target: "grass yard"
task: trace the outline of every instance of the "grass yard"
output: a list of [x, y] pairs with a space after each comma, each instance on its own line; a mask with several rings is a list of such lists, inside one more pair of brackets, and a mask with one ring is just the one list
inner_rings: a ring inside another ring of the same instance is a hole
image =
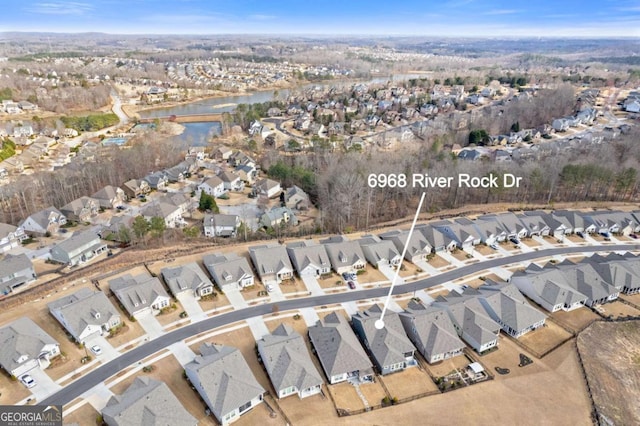
[[429, 261], [428, 259], [428, 264], [436, 268], [440, 268], [449, 266], [451, 264], [450, 263], [441, 257], [437, 255], [434, 255]]
[[22, 384], [17, 380], [12, 380], [6, 372], [3, 369], [0, 373], [0, 405], [12, 405], [30, 396], [31, 392]]
[[640, 293], [637, 294], [631, 295], [629, 295], [621, 294], [620, 297], [625, 300], [635, 305], [636, 306], [640, 307]]
[[279, 285], [281, 290], [283, 294], [291, 293], [295, 293], [303, 291], [308, 291], [305, 285], [300, 279], [296, 277], [291, 280], [285, 280]]
[[558, 325], [551, 321], [546, 321], [544, 326], [530, 332], [519, 338], [518, 340], [533, 351], [541, 354], [552, 348], [562, 342], [569, 339], [573, 336]]
[[611, 315], [615, 318], [623, 318], [627, 316], [635, 317], [640, 316], [640, 310], [633, 307], [620, 301], [615, 301], [600, 306], [604, 311], [604, 315]]
[[360, 385], [360, 390], [366, 399], [369, 405], [379, 405], [381, 402], [387, 395], [382, 386], [379, 382], [379, 376], [376, 376], [376, 383], [365, 383]]
[[422, 274], [421, 277], [426, 276], [422, 270], [417, 266], [405, 260], [403, 260], [401, 268], [399, 274], [400, 277], [405, 278], [417, 278], [417, 274]]
[[[480, 357], [482, 363], [494, 376], [496, 380], [503, 380], [515, 377], [537, 373], [544, 370], [544, 365], [536, 358], [531, 354], [509, 338], [501, 334], [498, 341], [498, 349]], [[524, 354], [533, 360], [533, 363], [523, 367], [519, 367], [520, 359], [520, 354]], [[510, 369], [510, 373], [506, 375], [501, 375], [496, 372], [495, 367]]]
[[64, 415], [64, 409], [63, 412], [63, 420], [64, 424], [71, 424], [76, 423], [81, 426], [96, 426], [100, 424], [97, 421], [98, 417], [100, 414], [90, 403], [86, 402], [79, 408], [75, 410], [69, 415]]
[[115, 348], [116, 348], [144, 335], [145, 333], [141, 326], [137, 322], [131, 321], [123, 317], [123, 321], [124, 325], [121, 331], [120, 331], [115, 335], [111, 337], [108, 337], [109, 343]]
[[180, 320], [180, 313], [184, 311], [184, 309], [178, 300], [173, 301], [172, 299], [170, 306], [171, 308], [175, 303], [175, 309], [171, 309], [163, 313], [156, 315], [155, 317], [158, 321], [163, 327], [176, 321]]
[[[354, 386], [347, 382], [344, 382], [332, 385], [328, 385], [328, 389], [331, 394], [336, 406], [336, 409], [340, 410], [353, 411], [360, 410], [365, 408], [363, 402], [357, 393]], [[372, 404], [379, 404], [384, 395], [377, 401]]]
[[390, 281], [383, 273], [376, 269], [370, 266], [368, 266], [363, 273], [357, 275], [357, 281], [362, 284], [378, 282], [383, 281]]
[[457, 369], [463, 369], [467, 367], [471, 362], [464, 355], [460, 355], [455, 357], [432, 364], [428, 364], [427, 368], [431, 376], [436, 378], [445, 376], [449, 374], [453, 371]]
[[[263, 403], [256, 406], [246, 413], [240, 416], [240, 418], [232, 424], [242, 426], [266, 425], [267, 426], [285, 426], [288, 424], [276, 409], [276, 415], [273, 417], [270, 416], [270, 412], [266, 404]], [[272, 407], [275, 411], [274, 403], [273, 400], [268, 397], [265, 399]]]
[[323, 390], [326, 396], [319, 394], [308, 397], [301, 400], [295, 395], [290, 396], [283, 399], [278, 400], [279, 405], [293, 425], [304, 424], [318, 424], [322, 422], [329, 424], [334, 424], [338, 419], [336, 411], [327, 393], [326, 385]]

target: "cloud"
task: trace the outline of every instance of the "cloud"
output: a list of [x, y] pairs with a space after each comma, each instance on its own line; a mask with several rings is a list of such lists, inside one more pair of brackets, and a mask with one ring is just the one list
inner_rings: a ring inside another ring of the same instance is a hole
[[497, 10], [492, 10], [482, 13], [484, 15], [504, 15], [515, 14], [520, 12], [519, 10], [511, 9], [495, 9]]
[[276, 16], [272, 15], [258, 14], [252, 14], [247, 17], [252, 20], [257, 20], [261, 21], [270, 20], [276, 19]]
[[69, 1], [54, 1], [52, 2], [42, 2], [36, 3], [31, 6], [26, 8], [26, 11], [39, 14], [58, 15], [83, 15], [93, 10], [93, 6], [88, 3]]

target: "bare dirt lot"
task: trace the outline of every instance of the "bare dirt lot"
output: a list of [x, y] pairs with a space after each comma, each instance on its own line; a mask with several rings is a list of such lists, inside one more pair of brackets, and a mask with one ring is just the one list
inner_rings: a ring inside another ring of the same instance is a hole
[[583, 307], [569, 312], [559, 311], [551, 314], [551, 317], [559, 323], [567, 327], [576, 333], [580, 331], [593, 321], [600, 319], [599, 315], [587, 308]]
[[632, 401], [637, 402], [637, 396], [640, 392], [640, 321], [633, 321], [613, 323], [599, 321], [594, 323], [582, 332], [577, 339], [577, 345], [580, 352], [596, 406], [601, 418], [606, 419], [617, 425], [640, 424], [640, 406]]
[[392, 398], [396, 397], [400, 400], [410, 397], [423, 394], [429, 392], [437, 392], [438, 388], [429, 376], [427, 372], [419, 367], [408, 368], [403, 371], [387, 375], [378, 379], [384, 383]]
[[551, 321], [546, 321], [544, 326], [530, 332], [519, 338], [518, 340], [528, 348], [532, 350], [534, 354], [543, 354], [554, 347], [572, 337], [570, 333]]
[[611, 315], [615, 319], [622, 317], [623, 318], [628, 316], [635, 317], [640, 316], [640, 311], [634, 307], [624, 303], [618, 300], [613, 302], [602, 305], [601, 306], [604, 315]]
[[79, 408], [75, 410], [69, 415], [64, 415], [64, 424], [71, 424], [76, 423], [82, 426], [95, 426], [99, 423], [96, 421], [100, 413], [92, 407], [89, 403], [85, 403]]

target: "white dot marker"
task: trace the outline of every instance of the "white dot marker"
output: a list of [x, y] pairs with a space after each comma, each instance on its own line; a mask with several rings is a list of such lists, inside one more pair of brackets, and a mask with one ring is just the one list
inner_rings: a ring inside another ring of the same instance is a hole
[[379, 319], [375, 321], [374, 325], [376, 329], [380, 330], [384, 328], [385, 324], [383, 320], [381, 319]]

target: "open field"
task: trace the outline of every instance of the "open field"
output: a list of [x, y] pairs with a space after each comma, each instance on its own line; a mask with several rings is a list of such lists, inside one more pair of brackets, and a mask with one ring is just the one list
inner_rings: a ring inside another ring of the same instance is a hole
[[396, 397], [401, 400], [410, 397], [434, 391], [438, 391], [437, 387], [426, 372], [419, 367], [412, 367], [400, 372], [387, 375], [378, 379], [384, 383], [392, 398]]
[[640, 321], [635, 321], [612, 323], [599, 321], [586, 328], [577, 338], [577, 345], [580, 352], [598, 413], [604, 419], [617, 425], [640, 424], [640, 405], [631, 401], [637, 401], [637, 396], [640, 390]]
[[[398, 424], [408, 426], [430, 424], [436, 425], [469, 424], [487, 425], [492, 424], [545, 425], [566, 424], [590, 424], [590, 404], [572, 345], [565, 344], [544, 359], [539, 371], [534, 371], [522, 377], [512, 376], [513, 372], [501, 380], [489, 381], [450, 392], [427, 397], [403, 404], [370, 412], [355, 416], [341, 418], [333, 424], [342, 425], [385, 425]], [[319, 424], [315, 420], [311, 419], [301, 424], [308, 425]], [[535, 363], [521, 370], [526, 370], [537, 365]], [[485, 364], [486, 355], [480, 359]]]
[[551, 321], [546, 321], [544, 326], [529, 332], [523, 336], [521, 336], [518, 340], [528, 348], [537, 353], [542, 354], [559, 344], [571, 338], [573, 336], [558, 325]]
[[581, 308], [569, 312], [559, 311], [551, 314], [551, 318], [558, 321], [561, 324], [566, 326], [571, 329], [576, 333], [582, 330], [591, 322], [601, 318], [595, 313], [586, 307]]

